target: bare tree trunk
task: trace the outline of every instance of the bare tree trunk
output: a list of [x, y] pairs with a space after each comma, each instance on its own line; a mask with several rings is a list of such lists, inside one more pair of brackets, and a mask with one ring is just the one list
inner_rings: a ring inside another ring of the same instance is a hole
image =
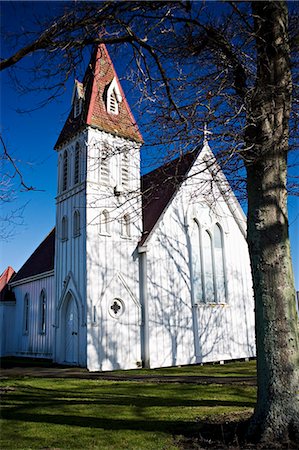
[[291, 92], [292, 88], [287, 31], [287, 8], [284, 1], [275, 2], [252, 2], [257, 44], [257, 82], [250, 100], [246, 135], [247, 153], [248, 229], [248, 241], [252, 267], [255, 298], [258, 388], [257, 404], [249, 432], [266, 443], [280, 443], [291, 438], [294, 432], [299, 438], [299, 427], [298, 370], [299, 362], [298, 339], [298, 322], [295, 307], [295, 294], [288, 231], [286, 175], [289, 129], [288, 125], [291, 106]]

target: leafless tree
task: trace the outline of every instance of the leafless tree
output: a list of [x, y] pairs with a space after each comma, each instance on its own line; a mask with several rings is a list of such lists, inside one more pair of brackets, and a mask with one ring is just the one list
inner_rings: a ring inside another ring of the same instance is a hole
[[[39, 69], [39, 83], [44, 78], [49, 97], [59, 95], [67, 78], [73, 75], [83, 58], [86, 46], [99, 43], [113, 44], [127, 57], [131, 68], [130, 78], [140, 90], [139, 104], [147, 113], [148, 125], [151, 129], [149, 144], [159, 149], [169, 146], [171, 157], [194, 147], [201, 137], [204, 123], [208, 123], [213, 132], [214, 146], [219, 161], [232, 175], [230, 179], [246, 189], [248, 197], [248, 241], [251, 260], [255, 299], [258, 383], [258, 399], [248, 433], [267, 444], [286, 441], [294, 433], [299, 437], [298, 368], [299, 364], [298, 333], [295, 305], [295, 293], [289, 245], [287, 207], [287, 158], [295, 143], [298, 120], [298, 57], [294, 51], [298, 42], [298, 4], [289, 4], [290, 14], [284, 1], [236, 2], [214, 3], [182, 1], [178, 2], [108, 2], [78, 3], [63, 7], [64, 11], [48, 24], [40, 23], [39, 33], [22, 34], [16, 42], [16, 51], [0, 62], [1, 70], [17, 68], [28, 55], [36, 55], [35, 62]], [[293, 190], [298, 193], [297, 179], [292, 179], [291, 183]]]

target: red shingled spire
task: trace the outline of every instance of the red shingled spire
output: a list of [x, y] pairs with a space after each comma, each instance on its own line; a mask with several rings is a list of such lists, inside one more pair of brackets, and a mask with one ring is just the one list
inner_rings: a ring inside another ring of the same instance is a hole
[[[55, 145], [56, 150], [65, 142], [87, 125], [95, 127], [107, 132], [142, 143], [143, 139], [127, 102], [113, 65], [105, 45], [101, 44], [95, 49], [83, 80], [82, 86], [83, 90], [82, 109], [80, 114], [74, 118], [74, 101], [72, 109]], [[117, 92], [116, 96], [118, 101], [118, 114], [108, 113], [107, 96], [109, 93], [109, 87], [113, 88]]]

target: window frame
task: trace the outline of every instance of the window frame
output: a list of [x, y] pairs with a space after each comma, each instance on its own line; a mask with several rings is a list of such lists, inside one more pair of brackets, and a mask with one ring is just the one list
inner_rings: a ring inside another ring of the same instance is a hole
[[100, 159], [100, 168], [99, 166], [100, 183], [106, 186], [109, 186], [110, 184], [111, 175], [110, 164], [111, 159], [109, 155], [109, 151], [106, 147], [101, 150]]
[[74, 185], [76, 185], [80, 183], [81, 182], [80, 169], [81, 171], [80, 162], [80, 155], [81, 153], [80, 144], [77, 142], [75, 146], [74, 161]]
[[115, 77], [114, 77], [109, 86], [107, 92], [106, 106], [108, 114], [117, 115], [119, 114], [119, 105], [122, 101], [122, 96], [117, 82]]
[[131, 234], [131, 222], [130, 215], [127, 213], [123, 215], [121, 219], [121, 237], [127, 239], [131, 239], [132, 235]]
[[30, 297], [28, 292], [27, 291], [24, 297], [23, 310], [23, 335], [28, 335], [29, 333], [29, 329], [30, 311]]
[[121, 153], [120, 164], [120, 170], [121, 186], [122, 186], [124, 190], [128, 190], [130, 187], [130, 156], [129, 151], [124, 151], [126, 152]]
[[46, 328], [47, 308], [47, 298], [45, 289], [43, 288], [41, 291], [39, 299], [39, 316], [40, 320], [39, 322], [40, 334], [45, 335], [46, 333]]
[[99, 234], [102, 235], [106, 236], [110, 236], [110, 225], [109, 223], [110, 219], [110, 215], [108, 210], [107, 209], [103, 209], [100, 214], [99, 227]]
[[67, 191], [69, 183], [69, 165], [68, 161], [69, 159], [68, 150], [65, 150], [63, 154], [62, 165], [62, 192], [63, 192]]
[[81, 232], [81, 220], [80, 213], [78, 209], [76, 209], [73, 214], [73, 237], [75, 238], [79, 236], [80, 236]]
[[68, 217], [65, 215], [64, 215], [61, 220], [61, 238], [62, 242], [64, 242], [68, 240]]
[[74, 100], [73, 109], [73, 117], [76, 118], [81, 115], [82, 109], [82, 98], [78, 97], [78, 95], [77, 94]]
[[[214, 256], [215, 272], [216, 285], [217, 297], [217, 303], [227, 303], [228, 294], [227, 291], [227, 285], [226, 264], [225, 250], [224, 239], [224, 235], [222, 226], [217, 222], [214, 224], [213, 231], [213, 252]], [[216, 242], [215, 236], [215, 232], [216, 226], [219, 231], [220, 235], [221, 251], [221, 265], [223, 276], [223, 285], [224, 297], [224, 301], [219, 299], [218, 278], [216, 260], [215, 250], [216, 250], [215, 242]]]

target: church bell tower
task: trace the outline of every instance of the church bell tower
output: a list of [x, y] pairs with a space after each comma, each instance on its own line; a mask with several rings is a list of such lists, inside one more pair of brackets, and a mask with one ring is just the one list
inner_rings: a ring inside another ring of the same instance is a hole
[[[85, 366], [92, 370], [107, 370], [122, 367], [132, 368], [138, 366], [140, 355], [140, 344], [133, 344], [131, 333], [140, 333], [140, 307], [138, 297], [138, 261], [135, 256], [137, 245], [141, 235], [142, 222], [140, 190], [140, 148], [143, 141], [106, 48], [102, 44], [94, 50], [83, 82], [75, 81], [72, 98], [72, 108], [55, 146], [58, 156], [58, 185], [56, 219], [55, 279], [56, 293], [56, 334], [55, 357], [56, 362]], [[123, 354], [116, 340], [129, 338], [132, 345]], [[132, 321], [129, 328], [123, 324]]]

